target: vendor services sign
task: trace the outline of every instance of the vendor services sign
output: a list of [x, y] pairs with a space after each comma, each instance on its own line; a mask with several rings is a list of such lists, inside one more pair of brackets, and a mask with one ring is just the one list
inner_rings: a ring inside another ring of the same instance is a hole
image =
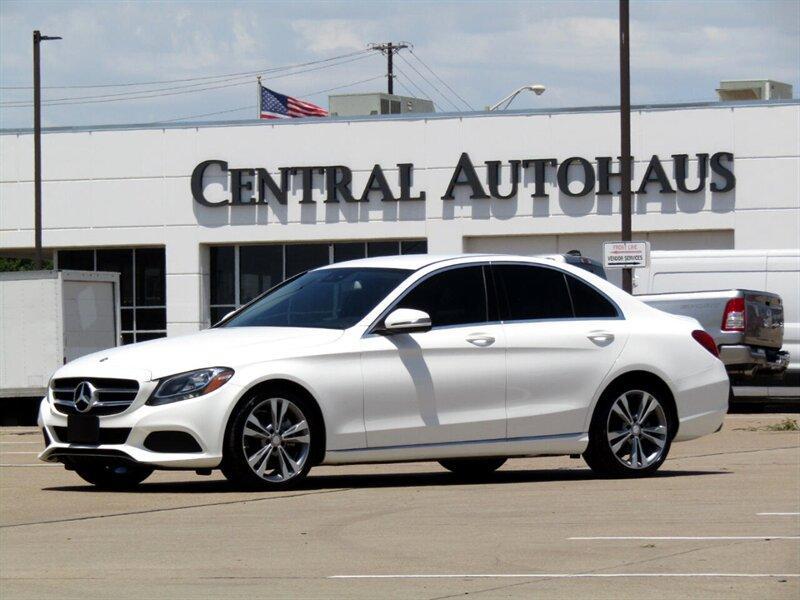
[[650, 243], [646, 241], [636, 241], [626, 242], [619, 241], [615, 242], [603, 242], [603, 262], [605, 268], [644, 268], [649, 266]]

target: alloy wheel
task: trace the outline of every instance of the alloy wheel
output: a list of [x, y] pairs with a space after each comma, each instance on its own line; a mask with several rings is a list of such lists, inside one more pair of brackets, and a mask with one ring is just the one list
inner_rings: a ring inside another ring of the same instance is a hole
[[310, 452], [310, 432], [307, 419], [300, 408], [292, 401], [282, 398], [270, 398], [255, 405], [247, 417], [242, 435], [242, 447], [249, 466], [258, 477], [270, 482], [286, 482], [302, 472]]
[[633, 469], [644, 469], [660, 460], [667, 444], [668, 434], [668, 422], [663, 406], [652, 394], [642, 390], [629, 390], [617, 398], [612, 405], [607, 422], [607, 440], [612, 453], [624, 466]]

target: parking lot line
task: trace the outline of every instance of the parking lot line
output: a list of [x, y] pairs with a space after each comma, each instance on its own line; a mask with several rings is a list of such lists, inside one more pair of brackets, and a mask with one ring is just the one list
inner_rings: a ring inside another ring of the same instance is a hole
[[331, 579], [416, 579], [499, 578], [537, 578], [558, 579], [581, 578], [799, 578], [800, 574], [795, 573], [789, 574], [761, 573], [524, 573], [520, 574], [513, 573], [509, 574], [404, 574], [348, 575], [333, 575], [326, 578]]
[[760, 536], [604, 536], [572, 537], [568, 538], [569, 540], [590, 541], [618, 541], [622, 540], [633, 541], [716, 541], [739, 540], [800, 540], [800, 536], [771, 535], [764, 535]]
[[755, 513], [759, 516], [800, 516], [800, 512], [763, 512], [761, 513]]
[[0, 445], [41, 445], [41, 442], [37, 441], [16, 441], [12, 442], [6, 441], [0, 441]]
[[39, 453], [40, 452], [16, 451], [2, 451], [1, 453], [0, 451], [0, 456], [9, 455], [38, 455]]
[[0, 464], [0, 468], [7, 467], [12, 467], [16, 468], [23, 467], [56, 467], [63, 466], [59, 463], [56, 464], [44, 463], [16, 464], [12, 464], [4, 463], [5, 464]]

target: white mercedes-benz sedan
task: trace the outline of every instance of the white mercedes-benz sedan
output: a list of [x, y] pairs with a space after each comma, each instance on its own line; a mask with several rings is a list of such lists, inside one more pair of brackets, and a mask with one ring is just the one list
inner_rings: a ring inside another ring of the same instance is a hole
[[236, 484], [263, 489], [282, 489], [299, 483], [314, 465], [431, 460], [464, 477], [486, 475], [510, 458], [543, 455], [581, 455], [598, 474], [632, 478], [654, 473], [665, 461], [672, 442], [691, 439], [720, 430], [728, 404], [729, 383], [712, 338], [692, 319], [659, 312], [585, 270], [543, 259], [497, 255], [415, 255], [364, 259], [321, 267], [281, 283], [201, 333], [124, 346], [86, 356], [64, 365], [53, 376], [38, 418], [48, 445], [39, 458], [60, 463], [95, 485], [118, 488], [136, 485], [157, 469], [189, 469], [205, 475], [218, 468]]

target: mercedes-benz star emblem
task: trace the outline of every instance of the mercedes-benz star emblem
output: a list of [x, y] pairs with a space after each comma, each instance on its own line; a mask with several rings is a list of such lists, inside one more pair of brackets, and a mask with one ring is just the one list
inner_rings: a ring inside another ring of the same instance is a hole
[[78, 412], [85, 413], [89, 411], [94, 405], [97, 399], [97, 390], [89, 381], [83, 381], [75, 389], [73, 395], [73, 400], [75, 408]]

